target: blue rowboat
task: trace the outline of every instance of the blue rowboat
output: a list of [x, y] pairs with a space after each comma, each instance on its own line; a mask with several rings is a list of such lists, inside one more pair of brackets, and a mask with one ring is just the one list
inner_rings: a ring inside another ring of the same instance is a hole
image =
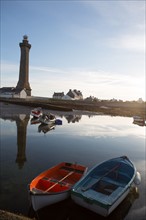
[[114, 158], [103, 162], [98, 165], [94, 166], [83, 178], [76, 183], [72, 189], [71, 193], [71, 197], [75, 203], [92, 211], [103, 216], [107, 216], [123, 201], [130, 191], [131, 187], [134, 183], [139, 184], [141, 180], [140, 175], [137, 171], [136, 168], [130, 159], [126, 156], [122, 156], [120, 157]]

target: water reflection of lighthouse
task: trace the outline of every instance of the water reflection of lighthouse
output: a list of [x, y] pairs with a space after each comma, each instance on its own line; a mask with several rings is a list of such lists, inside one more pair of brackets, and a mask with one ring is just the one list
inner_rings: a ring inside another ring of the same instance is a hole
[[27, 127], [30, 116], [22, 114], [16, 119], [17, 133], [17, 153], [16, 162], [21, 170], [22, 166], [23, 167], [26, 160], [26, 153], [25, 155], [26, 147], [26, 143]]

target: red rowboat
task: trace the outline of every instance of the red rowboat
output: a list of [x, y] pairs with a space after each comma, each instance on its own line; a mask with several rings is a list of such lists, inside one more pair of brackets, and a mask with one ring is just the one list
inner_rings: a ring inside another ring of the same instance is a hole
[[70, 196], [70, 192], [75, 183], [80, 180], [82, 176], [86, 173], [87, 169], [88, 168], [82, 165], [67, 163], [68, 162], [63, 162], [45, 171], [39, 175], [34, 179], [32, 181], [30, 184], [29, 188], [32, 205], [32, 206], [35, 211], [44, 207], [58, 202], [66, 199]]

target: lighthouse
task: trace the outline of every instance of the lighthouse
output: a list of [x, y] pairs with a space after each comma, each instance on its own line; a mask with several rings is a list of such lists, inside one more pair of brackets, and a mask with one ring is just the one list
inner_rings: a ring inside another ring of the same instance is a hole
[[27, 96], [31, 96], [31, 90], [29, 82], [29, 51], [31, 47], [31, 43], [30, 45], [28, 41], [28, 37], [29, 36], [25, 35], [24, 34], [22, 43], [19, 44], [21, 53], [20, 58], [20, 65], [19, 74], [19, 78], [16, 88], [18, 90], [23, 90], [23, 88], [26, 92]]

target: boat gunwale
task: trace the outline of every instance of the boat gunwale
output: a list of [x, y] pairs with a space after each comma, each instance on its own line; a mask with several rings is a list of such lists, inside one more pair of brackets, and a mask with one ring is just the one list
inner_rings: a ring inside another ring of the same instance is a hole
[[[76, 189], [76, 187], [78, 187], [82, 182], [82, 181], [86, 180], [84, 179], [89, 177], [89, 175], [90, 175], [95, 172], [93, 171], [101, 165], [107, 162], [113, 161], [117, 159], [123, 159], [121, 163], [123, 163], [127, 164], [127, 165], [132, 167], [134, 171], [133, 174], [132, 178], [131, 178], [127, 184], [127, 185], [131, 183], [134, 179], [136, 174], [136, 168], [135, 166], [129, 158], [126, 157], [128, 156], [122, 156], [120, 157], [115, 158], [108, 160], [106, 160], [102, 162], [97, 165], [97, 164], [94, 166], [89, 170], [88, 170], [87, 174], [76, 183], [73, 188]], [[126, 158], [126, 162], [124, 161]], [[99, 177], [100, 179], [100, 176]]]
[[[62, 162], [42, 172], [32, 180], [30, 184], [28, 186], [29, 192], [31, 195], [38, 196], [46, 195], [46, 196], [50, 195], [54, 195], [62, 193], [65, 193], [69, 191], [73, 188], [74, 184], [69, 184], [72, 185], [72, 186], [62, 191], [54, 192], [46, 192], [40, 189], [39, 188], [38, 190], [36, 186], [39, 181], [46, 177], [47, 171], [49, 174], [49, 170], [53, 175], [53, 170], [59, 170], [64, 169], [66, 171], [73, 172], [80, 174], [82, 179], [82, 177], [87, 171], [88, 168], [86, 166], [79, 164], [66, 162]], [[36, 180], [36, 184], [35, 182], [34, 187], [32, 187], [32, 185]], [[60, 184], [59, 183], [60, 180], [59, 179], [56, 183]], [[33, 192], [33, 189], [37, 189], [36, 190], [36, 192]], [[65, 184], [68, 185], [68, 184], [69, 183]]]
[[[46, 196], [53, 195], [62, 194], [68, 192], [72, 189], [72, 187], [65, 190], [56, 192], [45, 192], [36, 188], [36, 190], [40, 191], [40, 193], [38, 192], [39, 193], [29, 190], [29, 194], [33, 196]], [[32, 190], [35, 189], [34, 187]]]

